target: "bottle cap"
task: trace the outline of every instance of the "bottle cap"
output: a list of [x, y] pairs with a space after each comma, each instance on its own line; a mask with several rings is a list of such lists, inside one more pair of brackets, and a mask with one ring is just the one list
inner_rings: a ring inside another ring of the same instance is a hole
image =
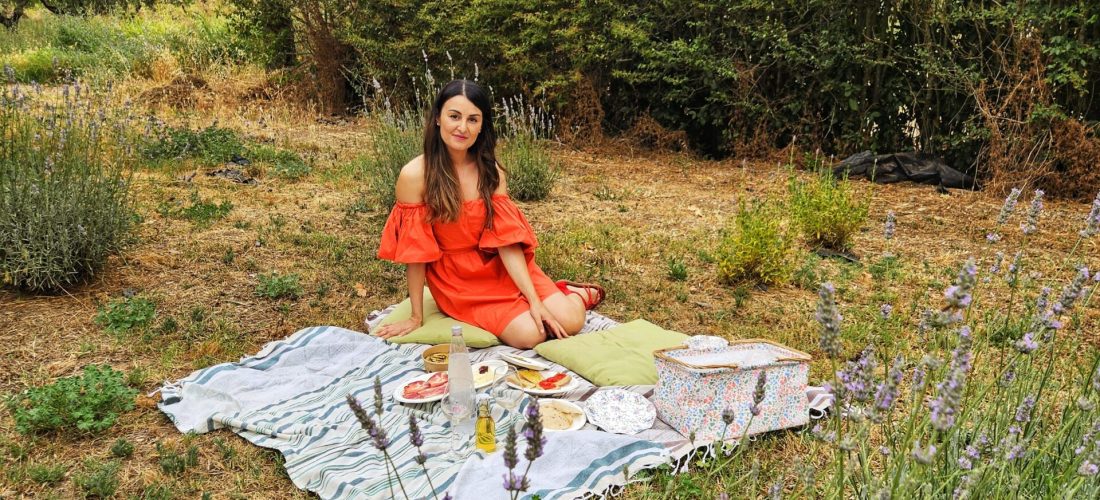
[[462, 334], [462, 327], [459, 325], [453, 325], [451, 331], [453, 336], [458, 335], [456, 336], [461, 336]]

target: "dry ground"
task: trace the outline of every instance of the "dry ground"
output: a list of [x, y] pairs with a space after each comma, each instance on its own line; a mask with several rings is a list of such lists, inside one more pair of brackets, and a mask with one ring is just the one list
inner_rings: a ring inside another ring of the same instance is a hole
[[[83, 365], [104, 362], [131, 373], [143, 394], [201, 367], [237, 359], [303, 327], [326, 323], [359, 330], [365, 313], [402, 299], [403, 270], [373, 257], [386, 211], [370, 205], [363, 180], [343, 166], [366, 151], [370, 140], [362, 121], [318, 121], [309, 111], [239, 98], [250, 85], [226, 78], [189, 113], [157, 105], [176, 122], [204, 126], [214, 119], [253, 138], [269, 140], [312, 156], [315, 172], [298, 183], [263, 177], [259, 186], [245, 186], [199, 174], [186, 181], [191, 165], [137, 175], [139, 241], [111, 262], [93, 282], [66, 295], [49, 297], [0, 292], [0, 360], [0, 394], [9, 394], [76, 373]], [[621, 321], [643, 318], [670, 329], [738, 338], [767, 337], [814, 354], [818, 352], [813, 320], [814, 284], [823, 278], [837, 281], [846, 319], [869, 322], [884, 301], [906, 316], [915, 300], [938, 305], [938, 294], [968, 256], [990, 257], [983, 236], [994, 221], [1001, 202], [981, 193], [956, 191], [940, 196], [930, 186], [853, 184], [871, 203], [869, 220], [854, 241], [860, 265], [803, 255], [794, 264], [803, 271], [794, 284], [765, 290], [719, 284], [712, 257], [723, 227], [742, 198], [783, 197], [791, 171], [770, 161], [705, 161], [685, 155], [641, 151], [619, 146], [580, 150], [558, 145], [553, 151], [564, 173], [547, 200], [521, 205], [543, 242], [540, 257], [551, 276], [567, 273], [606, 284], [610, 295], [599, 311]], [[188, 499], [209, 491], [217, 498], [307, 498], [281, 472], [280, 457], [224, 432], [184, 439], [146, 397], [142, 396], [137, 407], [106, 433], [92, 437], [44, 436], [29, 438], [15, 433], [10, 413], [0, 414], [0, 497], [76, 496], [78, 491], [69, 479], [52, 488], [36, 484], [26, 477], [27, 467], [56, 462], [69, 466], [68, 478], [81, 471], [85, 458], [107, 459], [110, 444], [122, 436], [136, 445], [134, 456], [123, 461], [121, 495], [128, 497], [160, 484]], [[1071, 273], [1063, 265], [1088, 205], [1048, 201], [1040, 235], [1029, 245], [1030, 271], [1065, 278]], [[99, 306], [122, 295], [128, 289], [156, 301], [158, 317], [147, 331], [112, 336], [93, 321]], [[192, 191], [204, 199], [234, 203], [229, 216], [203, 229], [187, 220], [162, 216], [156, 209], [164, 204], [187, 204]], [[299, 273], [306, 294], [298, 300], [271, 301], [254, 295], [259, 273]], [[185, 441], [199, 446], [199, 465], [178, 476], [165, 475], [157, 464], [156, 442], [179, 446]], [[764, 445], [763, 469], [781, 471], [808, 446], [799, 433], [782, 433]], [[902, 267], [890, 285], [875, 282], [870, 269], [887, 250], [899, 256]], [[898, 214], [897, 237], [887, 247], [881, 224], [890, 209]], [[669, 279], [669, 259], [685, 261], [689, 272], [685, 282]], [[854, 354], [873, 331], [853, 331], [845, 347]], [[1075, 254], [1096, 266], [1097, 244], [1086, 241]], [[1012, 249], [1020, 242], [1015, 220], [998, 247]], [[1092, 310], [1079, 331], [1096, 343], [1096, 316]], [[911, 332], [898, 341], [903, 352], [923, 347]], [[157, 333], [167, 317], [179, 324], [175, 332]], [[153, 83], [132, 84], [131, 95], [138, 95]], [[819, 380], [826, 367], [815, 363], [812, 378]], [[652, 493], [644, 487], [630, 490], [633, 497]]]

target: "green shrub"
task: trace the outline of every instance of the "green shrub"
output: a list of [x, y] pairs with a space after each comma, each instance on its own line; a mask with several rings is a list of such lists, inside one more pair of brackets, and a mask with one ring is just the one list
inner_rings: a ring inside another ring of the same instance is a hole
[[197, 465], [198, 461], [198, 448], [194, 445], [188, 446], [186, 450], [181, 452], [177, 450], [169, 448], [157, 442], [156, 447], [158, 454], [158, 463], [164, 473], [168, 474], [177, 475], [181, 474], [188, 468]]
[[49, 465], [41, 464], [28, 467], [27, 473], [30, 478], [37, 483], [45, 485], [53, 485], [61, 482], [64, 478], [64, 476], [67, 471], [67, 467], [62, 464]]
[[508, 184], [510, 196], [520, 201], [535, 201], [544, 199], [548, 196], [557, 177], [557, 172], [553, 165], [547, 148], [543, 142], [529, 134], [519, 134], [508, 139], [504, 142], [500, 155], [500, 160], [508, 172]]
[[288, 297], [296, 299], [301, 297], [304, 292], [299, 282], [300, 276], [294, 273], [285, 275], [281, 275], [273, 271], [270, 275], [258, 275], [259, 283], [254, 294], [273, 300]]
[[158, 212], [165, 217], [172, 217], [190, 220], [199, 228], [207, 227], [215, 221], [225, 218], [233, 208], [231, 201], [223, 200], [220, 204], [202, 199], [197, 191], [193, 191], [190, 196], [190, 205], [182, 208], [173, 207], [168, 201], [162, 202], [158, 208]]
[[117, 421], [119, 414], [133, 408], [136, 391], [124, 385], [122, 373], [107, 366], [90, 365], [84, 368], [82, 375], [62, 378], [51, 384], [27, 390], [9, 399], [7, 404], [14, 417], [17, 432], [31, 434], [56, 431], [67, 432], [96, 433], [107, 429]]
[[242, 158], [246, 153], [246, 147], [236, 131], [212, 125], [199, 131], [195, 131], [185, 127], [170, 127], [159, 123], [154, 124], [150, 135], [143, 146], [143, 152], [146, 158], [155, 161], [177, 160], [194, 158], [199, 160], [204, 166], [216, 166], [237, 158]]
[[86, 472], [74, 477], [74, 481], [79, 487], [85, 497], [106, 499], [114, 495], [119, 485], [118, 473], [120, 466], [118, 461], [100, 462], [90, 459], [85, 462]]
[[768, 285], [781, 284], [788, 281], [792, 272], [794, 253], [794, 242], [787, 228], [779, 207], [768, 203], [756, 203], [750, 206], [742, 202], [734, 219], [725, 230], [716, 252], [719, 280], [727, 284], [735, 284], [743, 282], [753, 282]]
[[144, 327], [150, 323], [155, 316], [156, 304], [149, 299], [142, 297], [124, 297], [114, 300], [105, 306], [101, 306], [95, 318], [95, 322], [109, 332], [116, 334], [124, 333], [136, 328]]
[[667, 261], [668, 269], [668, 275], [671, 280], [676, 281], [685, 281], [688, 276], [687, 264], [681, 259], [673, 257]]
[[807, 182], [792, 178], [789, 184], [791, 215], [809, 244], [814, 247], [836, 250], [847, 250], [851, 248], [853, 237], [867, 219], [869, 204], [869, 199], [859, 200], [847, 180], [836, 180], [827, 169], [812, 180]]
[[133, 455], [134, 449], [134, 445], [125, 439], [123, 438], [118, 438], [110, 449], [111, 456], [117, 458], [127, 458]]
[[102, 268], [108, 256], [120, 250], [127, 243], [135, 219], [129, 185], [136, 157], [132, 154], [125, 110], [115, 109], [103, 94], [86, 86], [65, 86], [62, 104], [52, 104], [39, 93], [19, 86], [5, 86], [0, 93], [0, 267], [0, 283], [32, 291], [56, 292], [85, 280]]
[[422, 123], [419, 115], [407, 114], [397, 114], [387, 111], [380, 115], [372, 127], [372, 154], [359, 161], [359, 168], [379, 209], [388, 210], [394, 205], [396, 180], [401, 168], [411, 160], [422, 153]]
[[273, 176], [293, 180], [299, 179], [309, 174], [312, 169], [298, 154], [291, 151], [279, 149], [261, 145], [250, 148], [246, 155], [250, 160], [270, 165], [270, 172]]

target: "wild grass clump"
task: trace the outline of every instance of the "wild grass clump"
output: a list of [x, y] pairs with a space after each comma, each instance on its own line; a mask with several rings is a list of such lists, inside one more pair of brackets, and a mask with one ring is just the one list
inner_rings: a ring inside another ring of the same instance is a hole
[[781, 214], [781, 209], [773, 202], [757, 202], [749, 205], [742, 201], [733, 220], [725, 230], [716, 252], [719, 280], [726, 284], [755, 283], [769, 286], [785, 283], [790, 279], [795, 255], [794, 241]]
[[156, 304], [148, 298], [134, 296], [136, 297], [125, 297], [115, 300], [104, 306], [101, 306], [95, 318], [95, 322], [109, 332], [116, 334], [126, 333], [131, 330], [144, 327], [152, 321], [156, 312]]
[[6, 404], [13, 415], [17, 431], [24, 434], [34, 434], [50, 432], [85, 433], [98, 433], [110, 428], [117, 420], [120, 414], [133, 408], [136, 391], [126, 386], [122, 372], [117, 371], [108, 366], [90, 365], [85, 367], [81, 375], [63, 378], [44, 386], [29, 389], [9, 399]]
[[121, 464], [117, 461], [100, 462], [94, 459], [86, 459], [84, 472], [75, 476], [74, 480], [85, 498], [96, 498], [105, 499], [113, 497], [117, 490], [120, 482], [118, 475]]
[[792, 178], [789, 184], [790, 200], [790, 214], [811, 247], [845, 251], [851, 249], [853, 237], [867, 219], [869, 207], [869, 199], [860, 200], [848, 181], [835, 179], [829, 170], [824, 170], [809, 182]]
[[158, 121], [154, 121], [149, 125], [150, 134], [142, 150], [147, 159], [157, 163], [193, 158], [198, 159], [203, 166], [212, 166], [243, 158], [246, 151], [245, 145], [236, 131], [219, 127], [215, 124], [197, 131], [184, 127], [175, 127], [167, 126]]
[[[31, 291], [56, 292], [88, 279], [102, 268], [108, 256], [121, 250], [127, 242], [135, 220], [130, 191], [130, 177], [136, 162], [130, 128], [132, 120], [128, 107], [120, 107], [110, 102], [109, 90], [96, 89], [77, 83], [63, 86], [57, 101], [38, 86], [9, 85], [0, 92], [0, 174], [0, 283]], [[0, 80], [15, 81], [15, 72], [6, 67]]]
[[63, 479], [68, 467], [62, 464], [55, 464], [51, 465], [45, 464], [39, 464], [28, 467], [27, 474], [34, 482], [45, 485], [54, 485], [60, 483]]
[[311, 174], [312, 168], [301, 156], [294, 152], [262, 145], [250, 147], [245, 155], [249, 160], [270, 166], [268, 173], [272, 176], [289, 180], [297, 180]]
[[258, 276], [259, 282], [254, 293], [258, 296], [273, 300], [277, 300], [283, 298], [291, 298], [296, 299], [301, 297], [305, 293], [299, 282], [300, 278], [298, 274], [294, 273], [283, 275], [275, 272], [265, 275], [262, 274]]

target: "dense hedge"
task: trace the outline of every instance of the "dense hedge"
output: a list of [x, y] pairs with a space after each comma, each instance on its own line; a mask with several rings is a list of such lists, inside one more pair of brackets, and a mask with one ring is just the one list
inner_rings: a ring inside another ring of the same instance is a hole
[[[497, 94], [534, 94], [556, 105], [560, 115], [591, 112], [583, 94], [598, 97], [604, 129], [612, 133], [629, 129], [638, 117], [647, 114], [669, 129], [686, 131], [693, 147], [712, 155], [746, 154], [784, 146], [793, 140], [839, 154], [865, 149], [892, 151], [919, 147], [942, 154], [955, 166], [967, 168], [987, 150], [990, 119], [1023, 119], [1042, 127], [1063, 116], [1092, 121], [1100, 118], [1096, 73], [1100, 72], [1100, 4], [1091, 1], [994, 3], [959, 0], [867, 1], [811, 0], [662, 1], [650, 2], [484, 0], [462, 5], [441, 1], [380, 0], [345, 9], [345, 2], [313, 0], [292, 8], [298, 26], [310, 27], [299, 39], [325, 40], [316, 33], [329, 32], [347, 51], [341, 62], [359, 82], [381, 81], [387, 93], [411, 99], [411, 79], [430, 69], [438, 81], [454, 75], [473, 77], [476, 62], [480, 80], [491, 84]], [[1022, 107], [1012, 101], [1012, 91], [1035, 95], [1038, 106]], [[977, 104], [987, 99], [985, 115]], [[1025, 77], [1035, 69], [1038, 81]]]

